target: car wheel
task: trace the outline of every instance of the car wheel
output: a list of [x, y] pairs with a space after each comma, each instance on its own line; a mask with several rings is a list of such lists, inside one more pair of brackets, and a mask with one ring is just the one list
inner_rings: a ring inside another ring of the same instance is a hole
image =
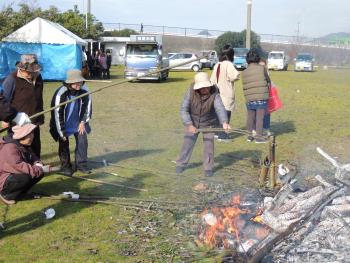
[[200, 67], [198, 65], [194, 65], [193, 67], [192, 65], [192, 69], [194, 72], [198, 72], [200, 69]]

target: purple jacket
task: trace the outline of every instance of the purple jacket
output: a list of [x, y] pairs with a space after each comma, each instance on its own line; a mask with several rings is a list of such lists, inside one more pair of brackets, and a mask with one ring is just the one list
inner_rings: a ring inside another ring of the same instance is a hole
[[34, 165], [35, 163], [39, 162], [41, 163], [40, 159], [26, 147], [23, 146], [16, 141], [11, 138], [7, 136], [0, 140], [0, 193], [2, 190], [5, 182], [8, 177], [12, 174], [27, 174], [34, 178], [38, 178], [44, 175], [42, 167]]

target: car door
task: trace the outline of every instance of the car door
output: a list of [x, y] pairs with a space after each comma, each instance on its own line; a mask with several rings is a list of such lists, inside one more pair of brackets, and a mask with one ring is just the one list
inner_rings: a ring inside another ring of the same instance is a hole
[[[176, 54], [169, 58], [169, 63], [170, 67], [174, 67], [172, 66], [182, 63], [184, 59], [184, 57], [182, 53], [177, 53], [179, 54]], [[176, 69], [181, 69], [181, 67], [175, 67], [177, 68], [173, 68]]]
[[[185, 53], [184, 56], [183, 62], [184, 64], [187, 60], [188, 61], [192, 60], [192, 54], [188, 53]], [[192, 67], [192, 63], [188, 63], [188, 64], [183, 65], [183, 69], [191, 69]]]

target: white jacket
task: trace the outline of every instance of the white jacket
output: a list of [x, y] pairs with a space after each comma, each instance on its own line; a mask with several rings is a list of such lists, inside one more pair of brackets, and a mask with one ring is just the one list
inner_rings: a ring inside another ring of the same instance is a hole
[[[214, 68], [210, 79], [213, 85], [214, 83], [219, 88], [220, 94], [222, 100], [226, 110], [229, 111], [233, 111], [235, 108], [235, 93], [234, 84], [233, 82], [239, 79], [239, 77], [240, 73], [235, 69], [234, 64], [230, 61], [224, 61], [217, 63], [214, 67]], [[219, 79], [217, 82], [217, 76], [216, 78], [217, 71], [219, 64], [220, 66], [220, 72]]]

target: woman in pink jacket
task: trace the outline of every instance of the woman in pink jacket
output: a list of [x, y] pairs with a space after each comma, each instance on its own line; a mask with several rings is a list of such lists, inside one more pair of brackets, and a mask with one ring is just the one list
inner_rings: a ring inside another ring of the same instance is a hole
[[14, 133], [12, 136], [8, 135], [0, 139], [0, 200], [7, 205], [14, 204], [16, 199], [22, 194], [26, 192], [38, 182], [39, 182], [46, 172], [52, 171], [49, 165], [44, 166], [38, 157], [31, 151], [30, 146], [34, 137], [33, 130], [37, 127], [32, 124], [26, 124], [22, 126], [14, 126], [12, 129]]

